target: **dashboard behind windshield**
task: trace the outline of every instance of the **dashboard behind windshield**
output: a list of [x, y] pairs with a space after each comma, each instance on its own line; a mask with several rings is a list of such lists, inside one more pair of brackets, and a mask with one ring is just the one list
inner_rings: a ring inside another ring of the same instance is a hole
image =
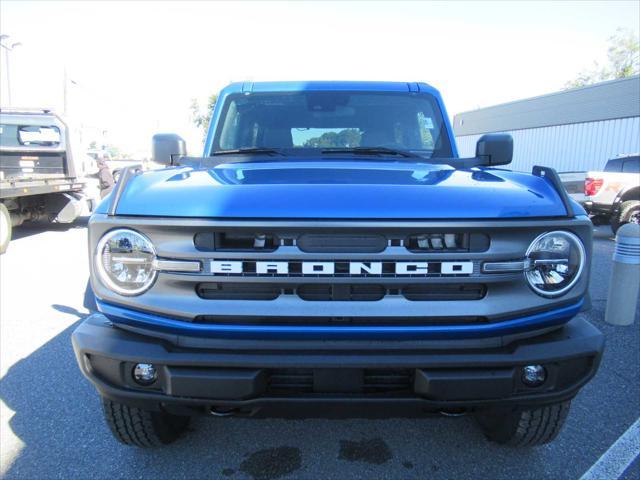
[[223, 106], [221, 119], [218, 123], [213, 141], [213, 153], [220, 151], [253, 148], [266, 148], [284, 151], [320, 151], [335, 148], [386, 148], [410, 151], [425, 157], [452, 157], [452, 150], [438, 102], [432, 95], [424, 93], [318, 92], [288, 92], [282, 93], [237, 94], [229, 96]]

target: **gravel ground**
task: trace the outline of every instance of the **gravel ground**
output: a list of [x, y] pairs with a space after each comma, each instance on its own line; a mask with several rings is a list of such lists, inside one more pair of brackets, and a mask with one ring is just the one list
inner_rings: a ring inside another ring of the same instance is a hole
[[[84, 223], [68, 227], [19, 228], [7, 254], [0, 258], [0, 463], [1, 478], [111, 478], [210, 478], [266, 480], [285, 478], [317, 478], [540, 479], [579, 478], [640, 415], [640, 333], [638, 318], [632, 327], [612, 327], [603, 322], [613, 246], [608, 227], [599, 227], [596, 236], [591, 288], [593, 308], [586, 316], [606, 334], [607, 346], [600, 372], [575, 400], [565, 428], [553, 444], [537, 448], [520, 450], [487, 443], [470, 418], [429, 417], [422, 419], [353, 420], [195, 419], [188, 436], [161, 450], [140, 450], [119, 445], [111, 436], [102, 420], [98, 395], [77, 369], [70, 342], [72, 329], [88, 312], [82, 307], [88, 273]], [[624, 478], [638, 478], [640, 467], [638, 458], [625, 473]]]

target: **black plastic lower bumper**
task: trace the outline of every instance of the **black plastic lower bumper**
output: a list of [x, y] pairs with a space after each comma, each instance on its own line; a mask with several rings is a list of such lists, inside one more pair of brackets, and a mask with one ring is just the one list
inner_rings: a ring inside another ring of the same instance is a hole
[[[257, 340], [253, 349], [234, 349], [232, 343], [213, 342], [210, 348], [181, 348], [159, 339], [134, 333], [115, 327], [102, 314], [94, 314], [84, 321], [72, 335], [73, 346], [82, 372], [94, 383], [101, 395], [117, 401], [150, 409], [184, 410], [195, 413], [236, 409], [242, 413], [252, 413], [270, 407], [307, 407], [321, 410], [338, 406], [378, 406], [434, 410], [552, 403], [572, 398], [597, 371], [604, 345], [604, 335], [585, 320], [575, 319], [561, 328], [532, 338], [517, 340], [504, 347], [482, 348], [471, 346], [466, 342], [443, 349], [400, 342], [378, 342], [357, 348], [346, 349], [316, 341], [311, 348], [283, 343], [280, 348], [262, 345]], [[153, 363], [159, 373], [156, 382], [149, 386], [137, 385], [131, 373], [136, 363]], [[546, 381], [538, 387], [526, 386], [522, 380], [522, 367], [531, 364], [544, 365], [547, 375]]]

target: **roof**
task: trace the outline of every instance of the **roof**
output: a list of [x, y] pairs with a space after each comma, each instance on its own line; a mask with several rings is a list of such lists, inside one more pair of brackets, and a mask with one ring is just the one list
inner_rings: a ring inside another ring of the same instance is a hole
[[455, 136], [460, 136], [571, 124], [640, 116], [640, 75], [627, 78], [609, 81], [587, 86], [470, 111], [455, 115], [453, 123]]
[[7, 115], [21, 114], [26, 115], [54, 115], [53, 110], [49, 108], [37, 108], [5, 107], [0, 107], [0, 113]]
[[64, 125], [63, 121], [57, 115], [52, 112], [34, 111], [6, 111], [3, 108], [0, 112], [0, 121], [5, 124], [12, 125], [18, 124], [23, 125], [45, 126], [48, 125]]
[[224, 93], [237, 93], [241, 92], [248, 93], [277, 92], [306, 91], [364, 91], [387, 92], [420, 92], [437, 93], [436, 89], [426, 83], [418, 82], [388, 82], [366, 81], [283, 81], [281, 82], [254, 82], [232, 83], [223, 90]]

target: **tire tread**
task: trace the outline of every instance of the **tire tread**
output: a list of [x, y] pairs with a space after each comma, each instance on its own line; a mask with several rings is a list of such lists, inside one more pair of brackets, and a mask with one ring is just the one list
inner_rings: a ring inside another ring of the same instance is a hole
[[123, 444], [141, 447], [157, 447], [175, 440], [186, 426], [188, 417], [177, 417], [161, 412], [153, 412], [119, 403], [103, 398], [102, 402], [105, 419], [114, 437]]
[[508, 443], [515, 446], [532, 446], [544, 444], [550, 442], [557, 436], [561, 429], [570, 407], [570, 402], [565, 402], [557, 404], [541, 407], [531, 410], [525, 410], [521, 411], [516, 431]]
[[636, 200], [629, 200], [623, 202], [620, 206], [619, 210], [618, 215], [611, 219], [611, 225], [614, 235], [620, 227], [629, 221], [632, 211], [640, 205], [640, 201]]
[[570, 408], [570, 401], [533, 408], [518, 408], [514, 410], [500, 413], [494, 411], [487, 415], [479, 414], [478, 419], [488, 438], [498, 443], [519, 447], [527, 447], [540, 445], [548, 443], [555, 439], [561, 430]]

